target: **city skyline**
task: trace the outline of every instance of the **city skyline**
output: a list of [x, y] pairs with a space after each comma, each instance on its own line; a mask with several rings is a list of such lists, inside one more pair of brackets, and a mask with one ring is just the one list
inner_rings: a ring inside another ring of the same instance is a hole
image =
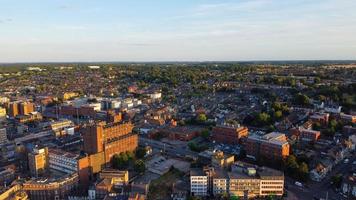
[[104, 3], [100, 1], [66, 1], [3, 1], [0, 10], [0, 29], [2, 33], [0, 39], [0, 62], [72, 62], [131, 61], [135, 62], [154, 61], [239, 61], [262, 60], [354, 60], [356, 53], [356, 13], [352, 11], [356, 6], [356, 2], [344, 0], [312, 1], [299, 0], [286, 2], [279, 0], [224, 1], [202, 0], [192, 2], [187, 0], [174, 2], [158, 0], [153, 2], [143, 1], [108, 1]]

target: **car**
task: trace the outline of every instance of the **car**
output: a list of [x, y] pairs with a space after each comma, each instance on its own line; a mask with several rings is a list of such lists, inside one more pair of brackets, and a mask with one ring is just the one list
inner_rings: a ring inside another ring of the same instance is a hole
[[300, 187], [303, 187], [303, 184], [297, 181], [296, 180], [295, 185], [296, 185]]
[[349, 159], [345, 159], [344, 161], [344, 165], [345, 164], [349, 163]]

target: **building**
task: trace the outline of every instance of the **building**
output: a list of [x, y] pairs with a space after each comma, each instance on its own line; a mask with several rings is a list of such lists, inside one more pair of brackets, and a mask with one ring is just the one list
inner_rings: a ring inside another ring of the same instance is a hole
[[300, 134], [300, 139], [308, 141], [317, 141], [320, 137], [320, 131], [311, 130], [309, 129], [299, 128]]
[[280, 133], [276, 132], [272, 132], [262, 136], [258, 136], [256, 135], [250, 136], [245, 140], [244, 145], [247, 155], [253, 156], [257, 159], [263, 159], [267, 161], [280, 161], [288, 156], [289, 156], [290, 150], [290, 146], [285, 135], [285, 134]]
[[10, 102], [7, 107], [8, 107], [8, 115], [11, 117], [16, 117], [18, 115], [28, 115], [30, 113], [35, 111], [35, 105], [31, 102], [21, 102], [18, 101], [14, 102]]
[[253, 168], [248, 168], [246, 173], [239, 173], [233, 172], [228, 175], [229, 179], [228, 190], [229, 195], [233, 196], [244, 197], [254, 197], [259, 196], [260, 192], [260, 180], [255, 176], [256, 170]]
[[4, 145], [8, 142], [7, 135], [7, 133], [6, 128], [0, 128], [0, 147]]
[[296, 128], [290, 129], [290, 133], [301, 140], [309, 142], [313, 142], [317, 141], [320, 137], [320, 131], [316, 131], [311, 129], [307, 129], [303, 127], [298, 127], [300, 128]]
[[27, 194], [25, 193], [27, 192], [22, 191], [22, 188], [20, 184], [14, 184], [10, 186], [5, 188], [1, 188], [0, 191], [0, 199], [3, 200], [27, 200], [29, 199]]
[[191, 189], [190, 187], [191, 195], [194, 196], [206, 196], [210, 193], [208, 193], [209, 184], [208, 186], [209, 179], [208, 175], [201, 169], [191, 169], [190, 174], [190, 183]]
[[267, 196], [270, 195], [282, 196], [284, 189], [284, 176], [283, 172], [264, 167], [258, 168], [252, 165], [244, 163], [236, 162], [232, 167], [232, 171], [230, 172], [216, 170], [213, 179], [213, 195], [217, 195], [227, 193], [232, 196], [244, 197], [246, 198]]
[[133, 126], [131, 123], [117, 122], [108, 124], [104, 122], [100, 122], [98, 123], [90, 124], [82, 129], [84, 144], [84, 151], [89, 154], [96, 154], [102, 152], [104, 153], [104, 162], [109, 163], [112, 157], [116, 154], [128, 151], [133, 151], [137, 148], [138, 144], [138, 137], [136, 133], [132, 133]]
[[342, 193], [348, 197], [350, 199], [355, 199], [356, 197], [356, 176], [351, 175], [344, 177], [347, 178], [343, 181], [341, 189], [342, 189]]
[[112, 179], [112, 181], [116, 184], [128, 184], [129, 182], [129, 175], [128, 171], [123, 171], [112, 169], [105, 169], [99, 173], [99, 179]]
[[246, 127], [242, 127], [238, 126], [238, 127], [233, 126], [219, 125], [221, 126], [217, 126], [212, 129], [212, 139], [216, 141], [217, 142], [222, 143], [235, 144], [239, 143], [240, 139], [243, 137], [247, 137], [248, 135], [248, 128]]
[[59, 119], [61, 120], [54, 121], [50, 123], [50, 129], [54, 131], [63, 129], [68, 127], [72, 127], [74, 124], [71, 120], [65, 119]]
[[216, 170], [214, 171], [213, 180], [213, 194], [214, 196], [223, 194], [228, 192], [229, 186], [229, 180], [227, 171], [220, 169], [221, 170]]
[[11, 183], [15, 178], [15, 169], [11, 167], [3, 167], [5, 168], [0, 168], [0, 185], [7, 185], [11, 184]]
[[19, 114], [22, 115], [26, 115], [30, 114], [30, 113], [35, 111], [35, 105], [33, 103], [29, 102], [22, 102], [18, 104], [19, 107], [18, 111], [19, 109]]
[[67, 92], [63, 93], [62, 97], [64, 101], [75, 97], [79, 96], [79, 94], [75, 92]]
[[213, 154], [211, 159], [212, 165], [213, 167], [220, 168], [229, 168], [234, 162], [234, 156], [232, 155], [225, 155], [222, 151], [218, 151]]
[[37, 112], [32, 112], [25, 115], [17, 115], [15, 118], [18, 122], [23, 123], [38, 121], [41, 121], [43, 118], [41, 113]]
[[107, 111], [107, 118], [106, 116], [107, 120], [106, 118], [107, 123], [113, 123], [122, 121], [122, 115], [123, 114], [119, 113], [114, 112], [116, 111], [111, 110]]
[[106, 169], [99, 173], [99, 177], [98, 182], [95, 186], [96, 199], [97, 198], [101, 199], [103, 198], [109, 194], [119, 194], [121, 195], [125, 193], [127, 189], [129, 181], [129, 176], [128, 171], [122, 171], [111, 169]]
[[89, 168], [91, 167], [87, 156], [85, 156], [64, 151], [57, 149], [49, 149], [48, 152], [48, 169], [52, 172], [59, 172], [67, 174], [78, 174], [80, 183], [84, 185], [88, 184], [89, 180], [90, 172]]
[[342, 120], [348, 123], [356, 123], [356, 115], [350, 115], [342, 113], [340, 115], [341, 120]]
[[19, 113], [18, 106], [17, 102], [10, 102], [8, 105], [8, 112], [7, 112], [10, 117], [14, 117], [18, 115]]
[[172, 140], [189, 141], [200, 135], [200, 134], [203, 129], [199, 128], [200, 127], [186, 126], [176, 126], [178, 127], [172, 126], [171, 126], [163, 128], [157, 130], [161, 133], [162, 133]]
[[2, 107], [0, 107], [0, 118], [5, 117], [6, 117], [6, 109]]
[[314, 123], [319, 123], [323, 125], [327, 125], [329, 121], [329, 118], [330, 114], [326, 113], [316, 113], [310, 116], [310, 120]]
[[28, 152], [28, 162], [31, 176], [36, 177], [43, 175], [46, 171], [48, 166], [48, 149], [47, 147], [43, 148], [39, 148], [35, 147], [29, 154]]
[[53, 199], [59, 200], [62, 199], [68, 199], [68, 196], [72, 194], [78, 187], [78, 175], [76, 174], [70, 174], [72, 175], [68, 175], [57, 178], [53, 177], [49, 179], [47, 178], [36, 179], [27, 181], [23, 184], [23, 190], [26, 191], [29, 196], [30, 199], [42, 200]]
[[284, 192], [284, 176], [283, 172], [264, 167], [257, 171], [260, 179], [260, 196], [266, 196], [271, 195], [282, 196]]

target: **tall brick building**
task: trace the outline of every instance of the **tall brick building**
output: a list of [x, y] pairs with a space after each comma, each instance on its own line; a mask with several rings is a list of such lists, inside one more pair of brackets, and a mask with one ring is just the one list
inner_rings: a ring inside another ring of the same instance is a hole
[[220, 125], [213, 128], [212, 133], [212, 139], [220, 143], [237, 144], [242, 137], [247, 137], [248, 135], [248, 129], [247, 127], [243, 127], [227, 126]]
[[274, 132], [261, 136], [250, 136], [245, 140], [244, 145], [247, 155], [253, 156], [257, 159], [261, 159], [260, 158], [272, 161], [279, 161], [288, 156], [289, 156], [290, 150], [290, 146], [285, 135], [285, 134]]
[[104, 163], [109, 163], [113, 155], [123, 152], [130, 151], [134, 151], [138, 144], [138, 138], [137, 134], [132, 133], [133, 126], [130, 122], [126, 123], [122, 122], [116, 122], [108, 124], [104, 122], [101, 122], [93, 124], [87, 126], [82, 129], [84, 144], [84, 151], [89, 154], [96, 154], [104, 151]]
[[18, 115], [27, 115], [32, 112], [34, 112], [35, 108], [34, 104], [30, 102], [20, 102], [16, 101], [18, 102], [12, 102], [8, 104], [8, 115], [11, 117], [16, 117]]

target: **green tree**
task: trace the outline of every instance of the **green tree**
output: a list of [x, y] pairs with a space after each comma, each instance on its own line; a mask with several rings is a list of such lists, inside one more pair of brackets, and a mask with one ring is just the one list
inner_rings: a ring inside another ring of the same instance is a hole
[[115, 154], [112, 158], [112, 164], [113, 168], [122, 170], [126, 168], [129, 164], [129, 162], [132, 158], [133, 160], [133, 153], [131, 152], [123, 152], [119, 154]]
[[207, 116], [204, 114], [199, 114], [197, 118], [197, 121], [200, 122], [205, 122], [207, 120]]
[[278, 120], [282, 118], [283, 114], [282, 115], [282, 111], [275, 111], [274, 114], [274, 118]]
[[201, 137], [202, 137], [206, 139], [210, 136], [209, 131], [210, 130], [204, 129], [205, 130], [201, 131], [201, 135], [200, 133]]
[[302, 162], [299, 166], [298, 170], [300, 179], [304, 181], [306, 181], [308, 177], [309, 173], [308, 165], [304, 162]]
[[269, 124], [271, 119], [270, 115], [266, 113], [262, 112], [263, 113], [259, 113], [256, 117], [256, 125], [259, 126], [264, 126]]
[[342, 174], [338, 174], [336, 175], [331, 177], [332, 184], [337, 188], [340, 188], [341, 186], [342, 181], [343, 177], [342, 179]]
[[139, 173], [143, 173], [145, 170], [145, 164], [143, 160], [139, 159], [140, 160], [136, 160], [134, 164], [134, 170]]
[[145, 154], [146, 156], [146, 152], [145, 148], [139, 147], [138, 147], [135, 152], [135, 154], [136, 158], [140, 159], [144, 158]]
[[300, 93], [298, 93], [295, 97], [295, 102], [296, 104], [306, 106], [310, 104], [310, 100], [308, 96]]

